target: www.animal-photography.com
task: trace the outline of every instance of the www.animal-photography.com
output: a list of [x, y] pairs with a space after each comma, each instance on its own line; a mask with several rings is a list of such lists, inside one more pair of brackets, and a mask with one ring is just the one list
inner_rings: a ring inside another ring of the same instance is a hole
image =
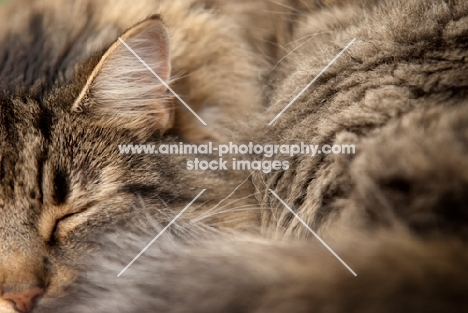
[[459, 0], [0, 0], [0, 313], [444, 313], [468, 311], [468, 1]]

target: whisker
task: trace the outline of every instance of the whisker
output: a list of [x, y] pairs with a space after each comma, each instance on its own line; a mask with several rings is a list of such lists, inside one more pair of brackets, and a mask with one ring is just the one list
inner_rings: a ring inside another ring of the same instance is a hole
[[227, 197], [223, 199], [217, 204], [212, 208], [208, 210], [205, 214], [210, 212], [214, 210], [222, 203], [234, 194], [251, 176], [252, 174], [251, 172], [248, 177], [235, 188]]
[[203, 220], [219, 215], [229, 213], [239, 212], [246, 211], [265, 210], [268, 210], [268, 208], [263, 208], [253, 204], [249, 204], [251, 205], [246, 205], [240, 206], [233, 208], [231, 208], [227, 210], [214, 212], [210, 215], [200, 216], [193, 220], [194, 221], [198, 221]]

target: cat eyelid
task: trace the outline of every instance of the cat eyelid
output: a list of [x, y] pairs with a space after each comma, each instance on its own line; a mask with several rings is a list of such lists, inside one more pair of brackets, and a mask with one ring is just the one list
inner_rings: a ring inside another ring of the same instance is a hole
[[54, 238], [57, 239], [56, 235], [58, 230], [59, 226], [75, 216], [79, 215], [85, 212], [94, 205], [94, 201], [92, 201], [74, 208], [55, 207], [47, 212], [47, 210], [43, 215], [39, 223], [39, 230], [41, 234], [46, 241], [50, 243], [54, 243]]
[[73, 216], [84, 212], [90, 207], [90, 204], [85, 204], [87, 205], [83, 205], [76, 209], [72, 210], [64, 211], [63, 214], [57, 216], [60, 216], [55, 218], [57, 223]]
[[70, 233], [77, 227], [82, 224], [89, 220], [87, 214], [93, 206], [94, 206], [95, 202], [90, 202], [89, 205], [82, 207], [82, 209], [78, 211], [78, 210], [74, 213], [72, 213], [65, 215], [61, 218], [56, 220], [54, 227], [54, 231], [51, 234], [55, 241], [58, 241], [66, 237]]
[[47, 242], [50, 244], [54, 244], [57, 240], [58, 236], [57, 237], [57, 233], [59, 226], [60, 223], [65, 221], [73, 216], [79, 213], [70, 213], [56, 220], [50, 232], [50, 234], [47, 238]]

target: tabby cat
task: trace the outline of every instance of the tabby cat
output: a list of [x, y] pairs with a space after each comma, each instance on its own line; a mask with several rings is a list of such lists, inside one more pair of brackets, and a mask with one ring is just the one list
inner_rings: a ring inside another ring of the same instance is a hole
[[[200, 215], [229, 195], [250, 173], [186, 171], [187, 155], [136, 155], [119, 153], [118, 145], [149, 142], [161, 144], [190, 140], [197, 142], [215, 141], [230, 135], [228, 128], [236, 119], [261, 108], [260, 63], [254, 57], [254, 51], [244, 40], [244, 31], [228, 18], [221, 18], [198, 2], [170, 1], [10, 1], [1, 10], [0, 86], [0, 312], [30, 312], [38, 301], [54, 298], [77, 274], [83, 260], [99, 246], [91, 241], [107, 233], [136, 228], [139, 223], [150, 225], [152, 220], [165, 225], [202, 190], [207, 189], [181, 218], [189, 220], [195, 215], [202, 222], [213, 225], [219, 230], [224, 227], [244, 228], [257, 219], [255, 211], [243, 213], [233, 225], [225, 214]], [[246, 208], [256, 203], [252, 197], [244, 197], [252, 192], [247, 183], [237, 188], [238, 192], [219, 206], [228, 211], [231, 202]], [[204, 127], [198, 119], [172, 95], [165, 84], [170, 84], [175, 92], [183, 98], [208, 126]], [[162, 81], [153, 75], [124, 45], [119, 38], [155, 71]]]
[[[303, 312], [459, 312], [468, 309], [467, 195], [468, 177], [468, 8], [466, 1], [421, 0], [322, 0], [234, 1], [225, 0], [43, 1], [16, 0], [6, 5], [0, 15], [0, 93], [0, 312]], [[117, 145], [125, 143], [177, 143], [182, 140], [193, 142], [249, 141], [261, 144], [355, 144], [356, 155], [275, 155], [273, 160], [288, 161], [289, 170], [269, 172], [189, 171], [183, 168], [188, 156], [118, 154]], [[201, 128], [199, 122], [124, 45], [124, 41], [211, 126]], [[291, 102], [346, 45], [346, 51], [295, 100]], [[165, 231], [122, 275], [122, 270], [158, 233]], [[203, 189], [207, 189], [175, 223], [169, 224]], [[310, 230], [314, 231], [333, 249], [334, 256]]]

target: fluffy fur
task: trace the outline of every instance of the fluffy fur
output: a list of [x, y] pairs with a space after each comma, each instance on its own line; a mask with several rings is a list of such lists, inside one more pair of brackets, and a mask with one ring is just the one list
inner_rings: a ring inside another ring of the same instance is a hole
[[[467, 310], [468, 257], [466, 245], [468, 166], [465, 156], [468, 148], [467, 65], [468, 5], [463, 1], [399, 1], [282, 0], [269, 3], [224, 0], [196, 1], [134, 1], [130, 7], [125, 1], [93, 2], [56, 3], [52, 1], [37, 2], [29, 12], [13, 14], [16, 4], [4, 12], [12, 25], [1, 35], [2, 87], [1, 109], [0, 272], [2, 295], [37, 285], [48, 289], [37, 305], [36, 312], [327, 312], [450, 312]], [[98, 112], [71, 110], [108, 49], [125, 30], [144, 19], [149, 11], [161, 14], [167, 25], [173, 71], [190, 73], [175, 80], [174, 89], [189, 98], [200, 115], [215, 108], [224, 128], [193, 133], [194, 123], [176, 109], [176, 126], [170, 137], [126, 126], [128, 115], [110, 121]], [[249, 128], [237, 130], [233, 139], [267, 143], [356, 144], [357, 155], [278, 156], [274, 159], [290, 161], [289, 171], [251, 173], [255, 191], [242, 173], [192, 172], [183, 170], [184, 157], [117, 155], [115, 144], [146, 139], [171, 143], [176, 135], [195, 141], [229, 136], [233, 124], [251, 104], [259, 108], [261, 73], [270, 80], [265, 93], [266, 111], [251, 115]], [[197, 193], [196, 185], [208, 189], [204, 196], [118, 279], [117, 274]], [[310, 232], [266, 189], [273, 189], [358, 273], [356, 278], [314, 238]], [[74, 28], [57, 33], [57, 42], [50, 44], [51, 22], [63, 20], [55, 12], [70, 5], [77, 17], [87, 15], [86, 24], [80, 17]], [[271, 126], [266, 126], [353, 37], [358, 40]], [[28, 29], [40, 37], [15, 38]], [[0, 309], [11, 313], [13, 308], [6, 298]], [[61, 46], [60, 35], [70, 39], [72, 46]], [[106, 18], [94, 14], [106, 8]], [[270, 59], [270, 67], [261, 68]]]
[[[373, 232], [371, 236], [349, 231], [349, 239], [330, 243], [338, 254], [358, 273], [358, 278], [350, 274], [319, 242], [293, 241], [278, 241], [253, 237], [214, 234], [200, 226], [179, 224], [174, 235], [167, 234], [157, 245], [152, 247], [120, 277], [115, 276], [154, 234], [135, 231], [131, 234], [123, 234], [105, 241], [105, 250], [86, 266], [85, 273], [71, 289], [71, 296], [53, 300], [54, 305], [44, 307], [42, 312], [62, 312], [67, 313], [90, 312], [150, 312], [254, 312], [258, 313], [309, 312], [330, 313], [347, 312], [365, 313], [378, 312], [386, 313], [399, 312], [434, 312], [456, 311], [468, 305], [466, 299], [468, 254], [463, 243], [442, 241], [423, 242], [404, 232]], [[182, 242], [174, 236], [185, 238]], [[161, 228], [155, 227], [154, 232]]]
[[[12, 1], [1, 12], [0, 89], [0, 311], [29, 310], [32, 305], [31, 297], [40, 297], [43, 289], [45, 299], [58, 294], [76, 275], [79, 263], [95, 248], [89, 239], [118, 229], [135, 219], [146, 216], [158, 219], [160, 223], [167, 223], [203, 189], [208, 189], [181, 218], [189, 220], [195, 216], [204, 222], [219, 228], [227, 227], [225, 220], [233, 206], [252, 205], [253, 199], [247, 197], [252, 191], [244, 181], [248, 173], [199, 172], [185, 170], [186, 160], [194, 156], [134, 155], [119, 154], [118, 145], [147, 141], [160, 144], [181, 141], [180, 134], [199, 140], [215, 140], [223, 135], [222, 127], [215, 133], [199, 127], [199, 122], [183, 107], [176, 108], [178, 118], [169, 135], [161, 136], [170, 112], [161, 101], [168, 97], [158, 81], [148, 72], [136, 71], [141, 65], [138, 60], [128, 58], [128, 51], [116, 40], [120, 36], [144, 56], [157, 58], [147, 63], [166, 72], [162, 77], [169, 77], [168, 60], [169, 55], [175, 79], [171, 86], [203, 117], [203, 109], [224, 107], [231, 113], [216, 118], [233, 120], [242, 116], [242, 105], [259, 108], [261, 91], [256, 64], [251, 57], [253, 53], [232, 22], [204, 9], [202, 4], [185, 1], [123, 1], [119, 2], [85, 1], [68, 2], [56, 1]], [[132, 84], [124, 86], [119, 81], [136, 75], [145, 75], [145, 83], [154, 78], [156, 84], [147, 84], [152, 90], [149, 94]], [[255, 213], [244, 212], [231, 227], [246, 227], [255, 217]], [[121, 96], [123, 92], [127, 97], [126, 106], [136, 114], [122, 114], [123, 98], [109, 104], [109, 95]], [[209, 215], [206, 211], [221, 202], [226, 214]], [[212, 67], [232, 69], [232, 75], [214, 71]], [[156, 16], [156, 12], [164, 15], [165, 28]], [[132, 66], [121, 66], [122, 59], [132, 61]], [[239, 192], [222, 202], [237, 187]], [[143, 101], [150, 105], [135, 109]], [[108, 11], [104, 20], [99, 12]], [[207, 213], [201, 219], [199, 212]], [[155, 107], [160, 113], [154, 115]]]
[[[466, 61], [466, 44], [468, 5], [462, 1], [368, 1], [365, 6], [360, 1], [343, 6], [325, 8], [302, 15], [294, 29], [292, 46], [287, 58], [276, 67], [276, 90], [271, 99], [271, 106], [260, 123], [258, 141], [290, 144], [305, 141], [319, 145], [356, 144], [357, 155], [311, 157], [303, 154], [289, 159], [292, 170], [268, 175], [254, 173], [254, 181], [259, 189], [274, 188], [317, 232], [332, 236], [337, 231], [332, 224], [353, 207], [357, 208], [357, 214], [366, 214], [369, 224], [379, 221], [387, 225], [393, 217], [416, 231], [443, 232], [453, 230], [453, 223], [464, 229], [466, 222], [466, 165], [464, 158], [466, 143], [465, 130], [459, 128], [466, 116], [466, 94], [468, 65]], [[259, 201], [273, 210], [265, 211], [263, 225], [268, 228], [284, 227], [291, 235], [300, 237], [310, 235], [306, 229], [284, 209], [282, 204], [265, 191]], [[320, 71], [353, 37], [358, 40], [270, 127], [265, 127]], [[314, 1], [308, 1], [311, 8]]]

